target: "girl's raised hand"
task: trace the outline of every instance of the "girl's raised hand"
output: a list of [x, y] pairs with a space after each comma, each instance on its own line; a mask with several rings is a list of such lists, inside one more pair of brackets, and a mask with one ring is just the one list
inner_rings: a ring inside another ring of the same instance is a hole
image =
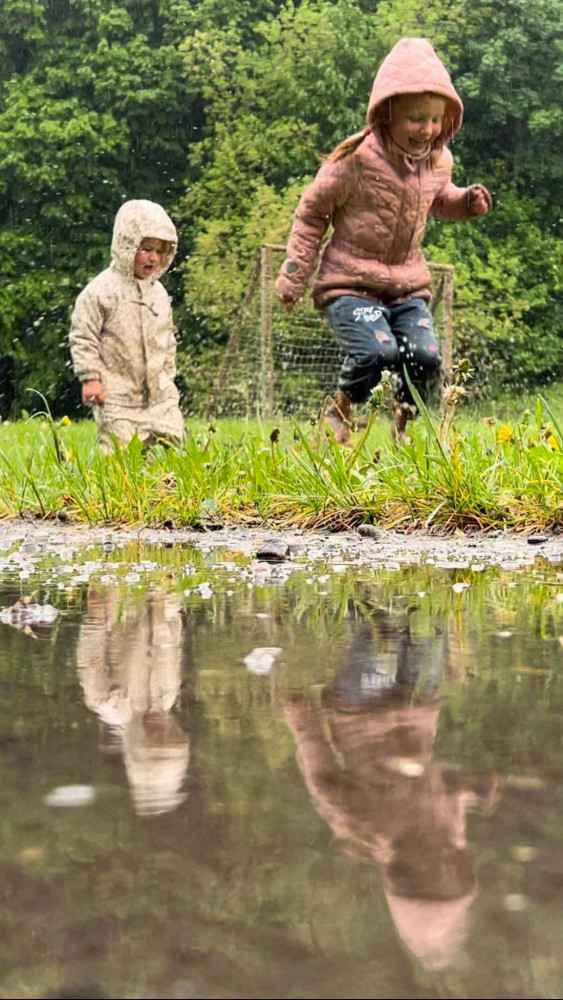
[[475, 184], [470, 187], [468, 193], [468, 201], [469, 209], [472, 215], [480, 216], [485, 215], [492, 209], [492, 199], [490, 194], [484, 186], [479, 184]]

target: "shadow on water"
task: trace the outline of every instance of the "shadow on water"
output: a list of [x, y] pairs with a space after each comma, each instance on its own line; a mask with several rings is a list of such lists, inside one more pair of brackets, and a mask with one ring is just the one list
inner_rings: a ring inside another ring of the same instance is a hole
[[24, 546], [0, 556], [0, 783], [2, 859], [0, 990], [3, 997], [319, 998], [550, 997], [563, 995], [561, 888], [563, 884], [563, 571], [542, 561], [526, 568], [410, 566], [400, 569], [324, 564], [309, 557], [281, 566], [256, 563], [238, 553], [136, 547], [76, 549]]

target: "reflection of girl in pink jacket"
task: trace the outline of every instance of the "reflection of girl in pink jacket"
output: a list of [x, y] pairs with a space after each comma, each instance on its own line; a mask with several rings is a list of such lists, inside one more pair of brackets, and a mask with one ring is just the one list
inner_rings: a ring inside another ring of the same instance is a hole
[[302, 296], [329, 226], [333, 230], [322, 252], [313, 291], [314, 304], [323, 311], [348, 354], [341, 371], [336, 400], [326, 414], [338, 441], [345, 444], [350, 434], [352, 404], [365, 401], [386, 368], [399, 374], [396, 436], [403, 436], [407, 420], [416, 413], [414, 401], [402, 374], [404, 366], [423, 398], [440, 364], [439, 350], [427, 304], [430, 297], [430, 275], [420, 248], [428, 215], [445, 220], [462, 220], [489, 212], [492, 198], [481, 184], [462, 189], [450, 182], [453, 160], [446, 144], [461, 127], [463, 107], [447, 72], [428, 40], [417, 38], [405, 38], [397, 44], [382, 63], [374, 82], [367, 113], [367, 128], [342, 142], [329, 156], [301, 198], [294, 219], [286, 258], [277, 280], [278, 297], [289, 310]]

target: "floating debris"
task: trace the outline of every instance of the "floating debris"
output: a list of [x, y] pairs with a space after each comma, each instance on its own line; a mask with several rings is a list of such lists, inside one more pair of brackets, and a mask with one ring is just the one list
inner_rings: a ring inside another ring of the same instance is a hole
[[459, 560], [441, 560], [434, 563], [437, 569], [445, 569], [449, 570], [462, 569], [466, 569], [470, 568], [468, 560], [459, 561]]
[[53, 606], [49, 604], [43, 604], [31, 603], [28, 599], [22, 598], [9, 608], [0, 609], [0, 621], [18, 628], [29, 626], [36, 624], [52, 624], [60, 612]]
[[544, 676], [548, 676], [553, 673], [553, 671], [545, 668], [535, 668], [524, 666], [512, 668], [518, 674], [522, 674]]
[[254, 649], [245, 657], [243, 662], [250, 671], [258, 675], [262, 675], [268, 673], [271, 669], [277, 656], [282, 652], [282, 648], [276, 647], [258, 647]]
[[468, 582], [458, 582], [453, 584], [452, 584], [451, 588], [454, 592], [459, 593], [463, 592], [471, 586]]
[[525, 863], [535, 860], [538, 855], [538, 849], [535, 847], [527, 845], [514, 845], [511, 850], [511, 854], [514, 859], [520, 862]]
[[520, 894], [512, 893], [514, 894], [508, 894], [504, 899], [503, 904], [506, 911], [513, 912], [521, 912], [526, 908], [527, 904], [526, 898]]
[[43, 798], [44, 804], [50, 807], [74, 808], [87, 806], [93, 803], [95, 799], [95, 795], [94, 788], [89, 785], [67, 785], [65, 786], [59, 786], [54, 789]]

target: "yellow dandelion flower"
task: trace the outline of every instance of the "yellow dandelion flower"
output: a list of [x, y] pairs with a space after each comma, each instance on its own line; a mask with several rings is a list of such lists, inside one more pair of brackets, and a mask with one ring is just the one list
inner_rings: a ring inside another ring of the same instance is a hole
[[72, 423], [71, 422], [70, 418], [66, 415], [64, 415], [60, 420], [60, 425], [65, 427], [70, 425]]
[[505, 424], [498, 428], [497, 433], [497, 441], [500, 443], [510, 443], [513, 437], [513, 433], [512, 429], [510, 425]]
[[548, 436], [547, 441], [548, 446], [553, 450], [560, 450], [559, 444], [557, 440], [553, 434]]

